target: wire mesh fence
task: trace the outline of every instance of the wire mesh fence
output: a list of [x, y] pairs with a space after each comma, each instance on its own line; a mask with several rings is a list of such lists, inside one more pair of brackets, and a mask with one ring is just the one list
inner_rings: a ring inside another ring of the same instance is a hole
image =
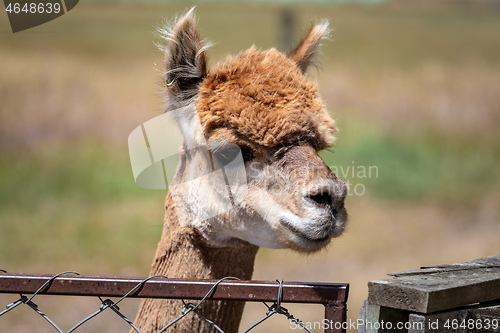
[[[129, 318], [122, 313], [119, 304], [130, 298], [153, 298], [182, 299], [183, 308], [179, 308], [179, 316], [158, 331], [158, 333], [167, 332], [170, 327], [187, 316], [198, 316], [219, 332], [225, 333], [217, 324], [203, 314], [203, 303], [208, 300], [264, 302], [266, 309], [262, 316], [242, 332], [249, 332], [274, 315], [281, 315], [297, 328], [301, 328], [305, 331], [312, 332], [307, 326], [283, 307], [282, 303], [299, 303], [322, 304], [325, 308], [324, 322], [329, 324], [324, 326], [324, 333], [345, 332], [347, 294], [349, 284], [288, 282], [278, 281], [242, 281], [232, 276], [217, 280], [173, 279], [160, 275], [143, 278], [94, 276], [83, 276], [76, 272], [69, 271], [53, 275], [25, 274], [16, 274], [0, 271], [0, 293], [19, 294], [19, 298], [6, 306], [5, 310], [0, 312], [0, 323], [3, 315], [22, 306], [26, 306], [44, 319], [53, 331], [70, 333], [79, 329], [83, 330], [88, 323], [105, 311], [112, 312], [136, 332], [142, 333]], [[90, 296], [98, 297], [100, 303], [98, 309], [83, 318], [70, 329], [64, 332], [55, 321], [49, 318], [35, 302], [35, 298], [42, 295], [57, 295]], [[184, 301], [184, 299], [199, 300], [196, 304]], [[116, 302], [107, 297], [120, 297]], [[269, 306], [266, 302], [273, 302]]]

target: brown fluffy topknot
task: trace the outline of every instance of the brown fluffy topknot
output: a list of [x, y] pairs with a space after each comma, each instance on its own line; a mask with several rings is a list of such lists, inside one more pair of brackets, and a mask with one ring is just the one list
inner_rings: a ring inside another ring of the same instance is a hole
[[245, 52], [230, 58], [211, 70], [207, 77], [201, 84], [197, 107], [198, 112], [205, 135], [209, 136], [214, 129], [222, 127], [229, 128], [238, 134], [262, 146], [273, 147], [300, 141], [308, 141], [317, 149], [323, 149], [333, 144], [334, 139], [332, 134], [336, 131], [333, 121], [325, 109], [319, 96], [316, 85], [308, 81], [302, 73], [296, 62], [274, 49], [262, 52], [252, 48]]

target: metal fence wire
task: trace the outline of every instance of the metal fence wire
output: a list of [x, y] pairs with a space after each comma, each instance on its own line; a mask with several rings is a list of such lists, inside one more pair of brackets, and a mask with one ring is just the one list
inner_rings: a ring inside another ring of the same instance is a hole
[[[202, 305], [207, 299], [216, 300], [229, 300], [262, 301], [267, 309], [264, 316], [249, 327], [243, 333], [249, 332], [275, 314], [283, 315], [292, 323], [310, 333], [313, 333], [303, 322], [296, 318], [283, 306], [281, 302], [308, 303], [317, 303], [325, 305], [325, 319], [332, 324], [325, 326], [325, 333], [345, 332], [346, 308], [348, 284], [307, 283], [284, 283], [282, 279], [275, 282], [255, 281], [242, 281], [234, 277], [226, 277], [217, 281], [209, 280], [170, 279], [163, 275], [156, 275], [145, 278], [103, 277], [82, 276], [75, 271], [67, 271], [52, 276], [28, 274], [11, 274], [0, 270], [0, 293], [20, 293], [19, 299], [7, 305], [5, 310], [0, 313], [0, 317], [21, 305], [26, 305], [46, 320], [57, 332], [64, 333], [62, 329], [42, 311], [33, 300], [38, 294], [88, 296], [97, 296], [101, 303], [98, 309], [73, 326], [67, 333], [71, 333], [100, 314], [109, 309], [139, 333], [142, 332], [120, 310], [118, 304], [130, 297], [181, 298], [183, 305], [180, 315], [156, 333], [164, 333], [174, 324], [190, 314], [198, 316], [210, 324], [219, 332], [225, 333], [219, 326], [203, 314]], [[196, 304], [185, 302], [183, 298], [201, 300]], [[105, 297], [121, 297], [115, 302]], [[265, 301], [273, 301], [272, 305], [268, 305]], [[26, 293], [33, 293], [30, 297], [25, 296]], [[202, 289], [206, 290], [210, 287], [207, 292], [201, 293]], [[122, 292], [129, 286], [128, 292]]]

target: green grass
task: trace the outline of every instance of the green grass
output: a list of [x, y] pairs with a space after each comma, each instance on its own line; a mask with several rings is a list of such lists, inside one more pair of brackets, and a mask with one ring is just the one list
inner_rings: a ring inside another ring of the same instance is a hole
[[382, 200], [425, 201], [433, 201], [448, 205], [475, 205], [481, 202], [485, 196], [495, 191], [500, 185], [500, 172], [496, 166], [500, 163], [499, 147], [497, 143], [485, 143], [480, 140], [473, 142], [436, 136], [431, 133], [427, 135], [410, 133], [406, 135], [385, 133], [359, 119], [355, 120], [346, 117], [339, 121], [338, 126], [343, 129], [338, 136], [337, 146], [331, 151], [326, 151], [321, 154], [329, 166], [330, 166], [351, 183], [351, 194], [355, 196], [354, 185], [359, 184], [357, 193], [361, 193], [364, 187], [369, 195]]
[[67, 196], [80, 196], [95, 201], [112, 198], [118, 199], [124, 196], [146, 196], [151, 195], [151, 191], [143, 191], [134, 184], [127, 148], [122, 146], [107, 147], [103, 148], [91, 143], [79, 143], [72, 147], [62, 146], [38, 151], [4, 152], [0, 165], [0, 171], [3, 176], [0, 181], [0, 207], [16, 204], [24, 205], [40, 199], [57, 199]]
[[72, 148], [60, 147], [50, 151], [27, 153], [4, 155], [0, 163], [0, 207], [1, 235], [3, 239], [0, 243], [0, 266], [7, 271], [53, 271], [67, 268], [100, 274], [131, 270], [137, 274], [146, 275], [146, 270], [162, 229], [164, 191], [147, 191], [135, 186], [126, 151], [103, 149], [90, 144], [81, 144]]

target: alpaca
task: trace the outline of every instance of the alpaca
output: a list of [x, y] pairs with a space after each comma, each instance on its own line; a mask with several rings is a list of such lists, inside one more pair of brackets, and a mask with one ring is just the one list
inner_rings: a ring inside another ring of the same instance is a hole
[[[335, 175], [319, 156], [317, 152], [334, 144], [335, 124], [324, 108], [315, 85], [307, 80], [305, 73], [318, 50], [318, 45], [328, 32], [328, 23], [314, 24], [300, 44], [288, 56], [276, 50], [260, 51], [253, 47], [209, 69], [207, 64], [205, 43], [201, 40], [192, 10], [177, 20], [170, 29], [164, 31], [165, 42], [164, 51], [167, 111], [171, 111], [183, 137], [179, 163], [165, 202], [166, 209], [163, 232], [152, 264], [151, 275], [162, 274], [172, 278], [220, 279], [229, 275], [246, 280], [252, 279], [254, 262], [259, 247], [286, 248], [305, 253], [318, 251], [343, 232], [347, 219], [344, 200], [348, 192], [347, 184]], [[183, 305], [180, 300], [143, 299], [135, 323], [142, 332], [157, 332], [180, 314]], [[226, 333], [237, 332], [245, 302], [206, 301], [202, 306], [202, 313], [220, 326]], [[193, 182], [192, 172], [213, 168], [215, 163], [227, 164], [234, 156], [240, 156], [244, 170], [244, 182], [230, 186], [227, 181], [231, 171], [227, 169], [222, 182], [212, 182], [202, 177]], [[213, 328], [198, 316], [190, 314], [172, 326], [174, 332], [216, 332]], [[220, 210], [222, 191], [230, 194], [230, 209]], [[209, 200], [201, 198], [201, 193], [209, 195]]]

